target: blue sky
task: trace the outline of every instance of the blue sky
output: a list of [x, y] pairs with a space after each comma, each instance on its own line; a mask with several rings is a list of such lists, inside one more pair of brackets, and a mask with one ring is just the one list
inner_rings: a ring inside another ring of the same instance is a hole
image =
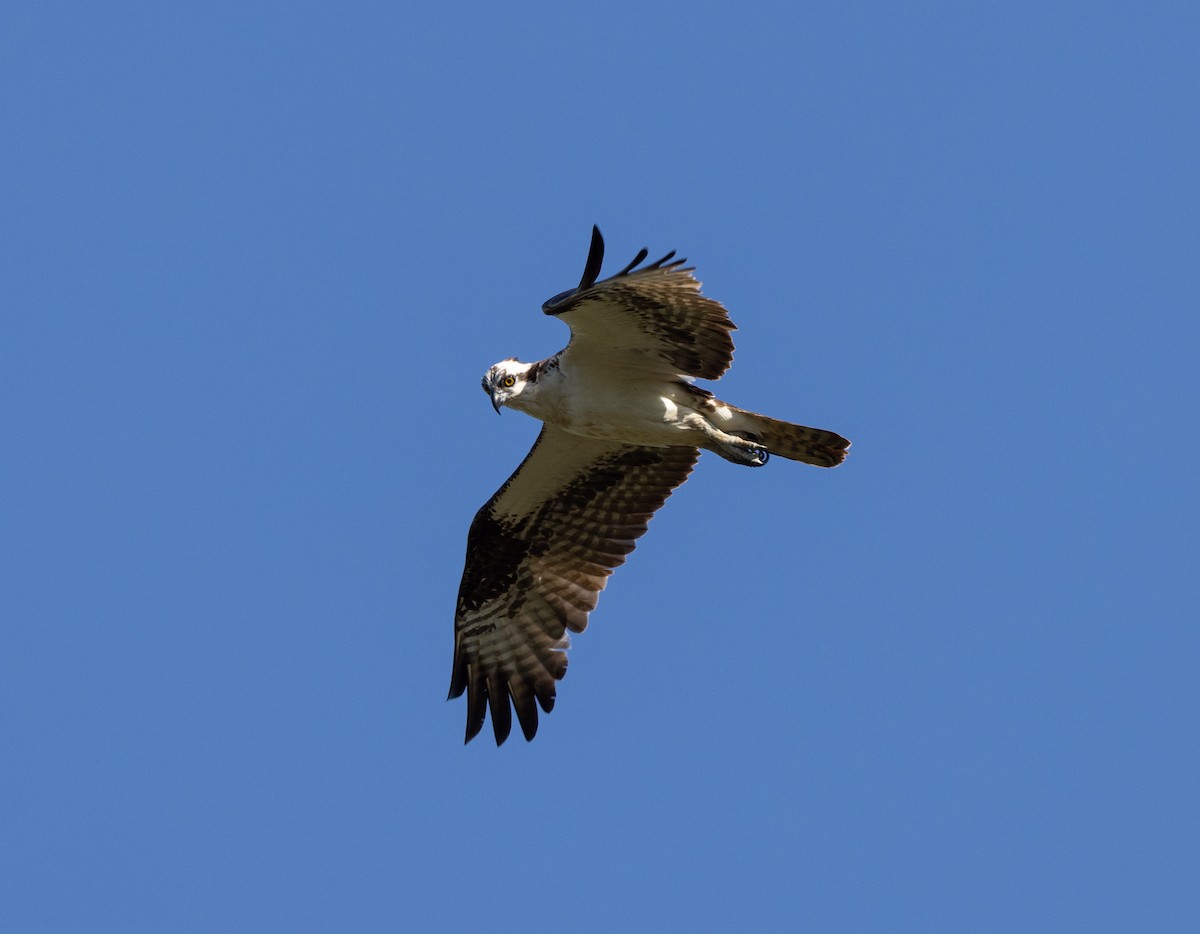
[[[1196, 441], [1200, 217], [1197, 15], [1193, 4], [949, 4], [269, 4], [44, 3], [7, 10], [0, 35], [3, 453], [0, 687], [0, 926], [9, 931], [652, 931], [1194, 931], [1200, 917]], [[736, 404], [846, 434], [855, 448], [836, 472], [780, 461], [751, 472], [706, 455], [604, 595], [535, 742], [462, 744], [464, 702], [448, 702], [454, 600], [470, 518], [526, 453], [538, 426], [520, 414], [493, 415], [478, 378], [498, 358], [548, 356], [568, 335], [539, 303], [579, 280], [593, 222], [605, 232], [612, 271], [642, 247], [685, 254], [740, 327], [734, 368], [716, 389]]]

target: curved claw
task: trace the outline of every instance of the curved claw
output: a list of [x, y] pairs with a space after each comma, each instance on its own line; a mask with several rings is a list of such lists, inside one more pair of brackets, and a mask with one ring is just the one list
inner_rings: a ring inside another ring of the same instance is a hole
[[739, 437], [728, 439], [718, 437], [705, 446], [730, 462], [745, 466], [760, 467], [766, 464], [769, 458], [769, 451], [761, 445]]

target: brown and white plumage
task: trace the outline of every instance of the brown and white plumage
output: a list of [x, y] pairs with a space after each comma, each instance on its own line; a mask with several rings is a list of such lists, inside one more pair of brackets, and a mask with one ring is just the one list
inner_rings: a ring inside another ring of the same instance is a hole
[[467, 740], [480, 731], [488, 702], [497, 743], [503, 742], [510, 730], [510, 696], [526, 738], [531, 740], [538, 726], [535, 699], [547, 713], [553, 708], [556, 682], [567, 669], [567, 631], [582, 632], [611, 571], [625, 561], [655, 511], [691, 471], [699, 454], [695, 448], [675, 447], [650, 448], [576, 436], [547, 424], [520, 468], [476, 515], [468, 537], [466, 568], [459, 591], [451, 698], [468, 691]]
[[465, 569], [458, 596], [451, 698], [467, 693], [467, 742], [480, 732], [489, 708], [497, 745], [509, 737], [513, 708], [527, 740], [537, 734], [538, 706], [548, 713], [554, 705], [556, 684], [566, 672], [567, 631], [582, 632], [613, 569], [623, 563], [655, 512], [691, 471], [702, 447], [740, 465], [761, 466], [769, 453], [822, 466], [836, 466], [850, 443], [835, 433], [770, 419], [724, 403], [691, 383], [692, 378], [718, 379], [732, 362], [734, 327], [722, 305], [699, 294], [699, 284], [673, 253], [638, 270], [647, 250], [614, 276], [597, 283], [604, 243], [596, 229], [581, 285], [551, 298], [542, 308], [571, 326], [572, 340], [559, 355], [529, 365], [510, 359], [492, 366], [482, 383], [497, 410], [508, 405], [545, 422], [536, 444], [512, 476], [477, 514], [469, 531]]
[[[681, 374], [694, 378], [715, 380], [725, 373], [732, 361], [734, 345], [729, 333], [737, 329], [721, 304], [700, 294], [700, 285], [682, 259], [675, 259], [673, 251], [654, 263], [633, 271], [648, 254], [644, 248], [621, 272], [597, 284], [593, 281], [600, 268], [589, 264], [579, 287], [549, 299], [543, 306], [544, 313], [561, 318], [571, 328], [572, 338], [562, 355], [565, 363], [577, 356], [585, 357], [586, 365], [625, 366], [670, 377]], [[598, 229], [594, 228], [590, 257], [602, 256], [603, 244]]]

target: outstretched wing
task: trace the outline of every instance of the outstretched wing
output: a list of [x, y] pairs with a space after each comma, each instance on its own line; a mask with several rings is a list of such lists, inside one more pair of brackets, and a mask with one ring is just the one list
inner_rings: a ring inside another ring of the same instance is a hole
[[510, 698], [527, 741], [537, 733], [537, 705], [549, 713], [555, 700], [555, 684], [566, 672], [567, 630], [582, 632], [612, 569], [622, 564], [654, 513], [692, 470], [699, 451], [686, 447], [652, 448], [584, 438], [547, 425], [519, 468], [475, 517], [469, 533], [465, 568], [458, 596], [455, 645], [450, 699], [467, 692], [466, 742], [481, 731], [489, 705], [497, 744], [503, 743], [511, 729]]
[[588, 261], [579, 287], [556, 295], [543, 305], [544, 313], [559, 317], [571, 327], [572, 338], [562, 357], [563, 365], [629, 367], [659, 375], [717, 379], [730, 367], [734, 347], [730, 332], [736, 329], [722, 305], [700, 294], [700, 285], [682, 259], [673, 259], [674, 252], [640, 269], [634, 269], [649, 253], [643, 248], [631, 263], [615, 275], [597, 282], [605, 248], [599, 231], [594, 227]]

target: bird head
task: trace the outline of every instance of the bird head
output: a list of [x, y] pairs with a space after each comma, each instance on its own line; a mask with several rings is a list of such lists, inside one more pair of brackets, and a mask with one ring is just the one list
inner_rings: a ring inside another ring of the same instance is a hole
[[493, 365], [482, 378], [482, 388], [489, 396], [498, 415], [502, 406], [508, 405], [522, 393], [528, 383], [528, 376], [531, 365], [519, 362], [514, 358], [510, 358]]

